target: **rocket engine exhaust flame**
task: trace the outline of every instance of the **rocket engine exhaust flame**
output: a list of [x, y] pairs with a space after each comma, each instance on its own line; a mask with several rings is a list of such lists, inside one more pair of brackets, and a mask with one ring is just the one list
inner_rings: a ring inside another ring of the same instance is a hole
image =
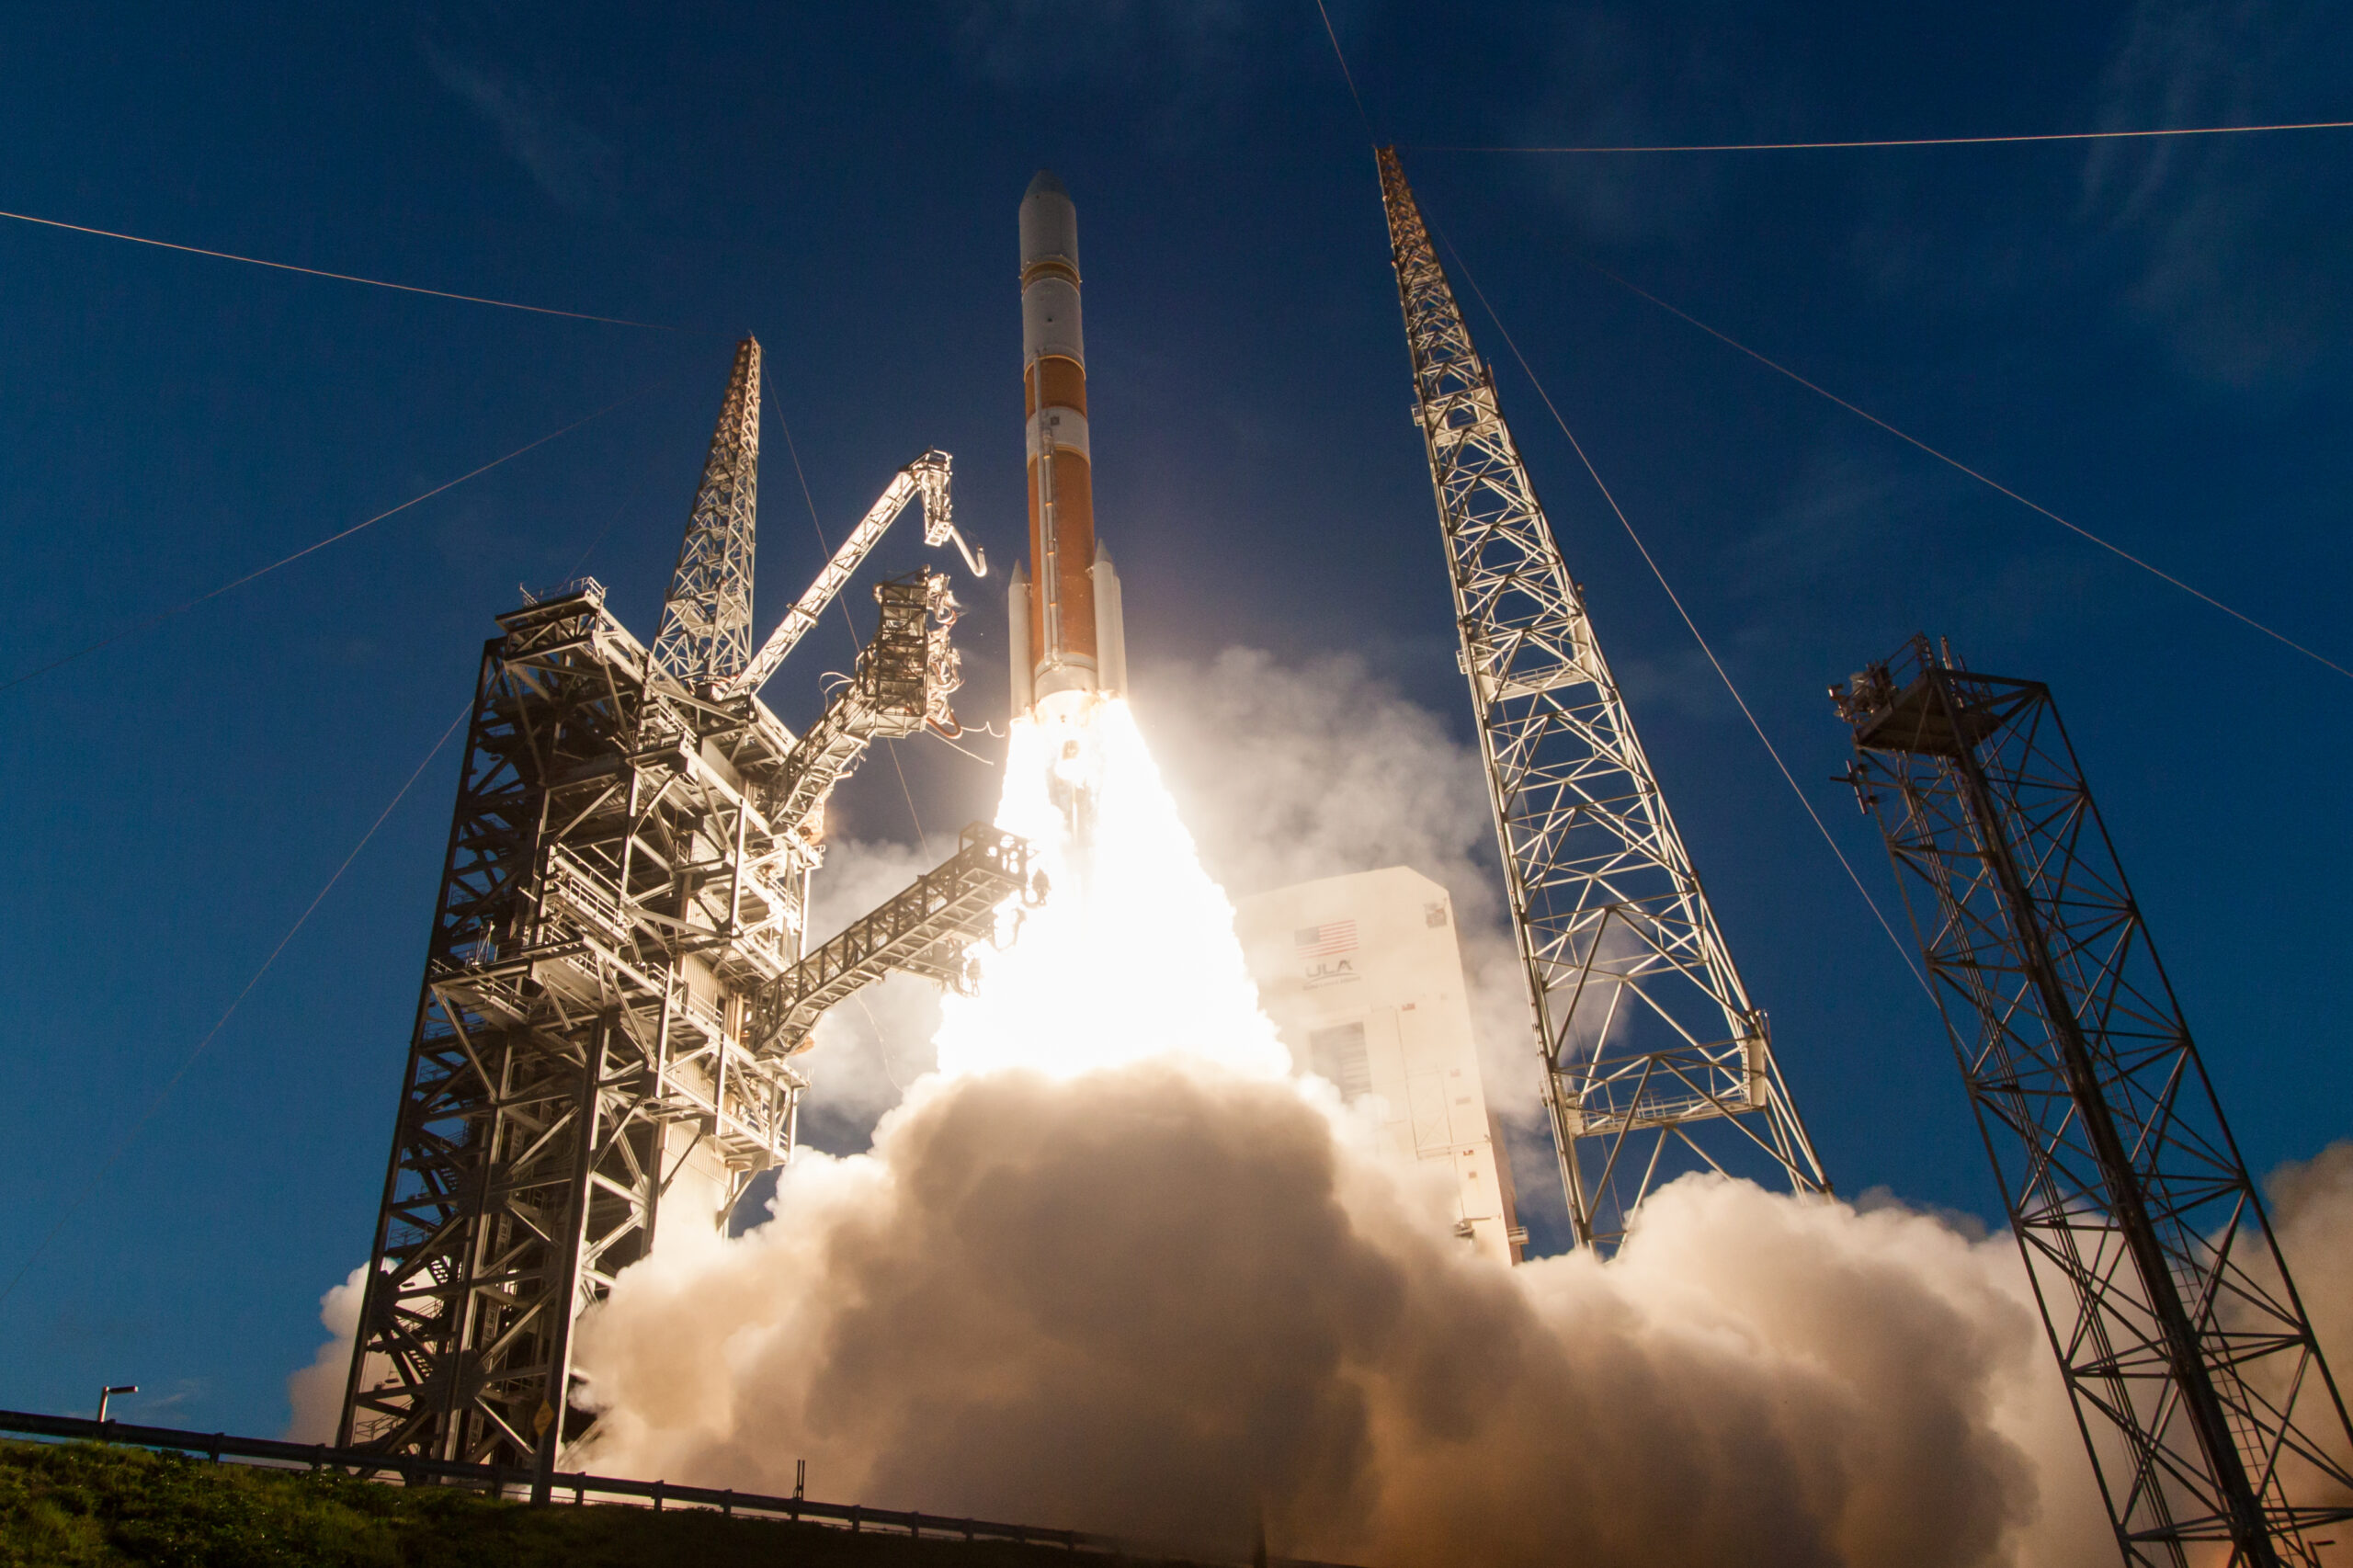
[[[976, 955], [976, 994], [945, 998], [938, 1040], [939, 1073], [953, 1077], [1023, 1067], [1060, 1078], [1153, 1057], [1176, 1054], [1257, 1078], [1281, 1078], [1290, 1071], [1290, 1054], [1261, 1011], [1224, 893], [1206, 874], [1123, 699], [1098, 700], [1078, 720], [1015, 719], [996, 826], [1027, 839], [1050, 890], [1042, 906], [1029, 913], [1018, 942]], [[1144, 1005], [1166, 974], [1186, 976], [1188, 1006]]]

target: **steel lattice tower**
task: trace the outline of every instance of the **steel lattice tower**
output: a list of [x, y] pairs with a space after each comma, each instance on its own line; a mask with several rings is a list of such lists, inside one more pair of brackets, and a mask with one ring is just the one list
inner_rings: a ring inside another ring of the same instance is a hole
[[1377, 154], [1417, 403], [1449, 562], [1463, 670], [1468, 678], [1576, 1244], [1614, 1250], [1645, 1195], [1671, 1176], [1701, 1168], [1777, 1176], [1802, 1193], [1826, 1189], [1822, 1170], [1772, 1055], [1765, 1017], [1745, 990], [1513, 440], [1393, 149]]
[[745, 669], [751, 659], [756, 490], [760, 419], [761, 349], [749, 335], [739, 346], [664, 608], [654, 653], [659, 665], [692, 690], [723, 685]]
[[1961, 670], [1919, 638], [1894, 665], [1874, 665], [1834, 695], [1863, 761], [1853, 778], [1885, 834], [1964, 1079], [2127, 1562], [2181, 1566], [2191, 1542], [2228, 1542], [2231, 1564], [2314, 1563], [2311, 1528], [2353, 1517], [2353, 1478], [2338, 1456], [2353, 1454], [2353, 1431], [2046, 686]]

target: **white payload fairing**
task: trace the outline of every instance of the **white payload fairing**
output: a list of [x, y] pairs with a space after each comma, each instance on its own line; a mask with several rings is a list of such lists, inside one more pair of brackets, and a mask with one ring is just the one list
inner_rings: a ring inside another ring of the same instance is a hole
[[1038, 173], [1018, 209], [1029, 492], [1029, 567], [1014, 573], [1008, 596], [1013, 713], [1047, 723], [1081, 724], [1099, 699], [1125, 694], [1126, 676], [1120, 586], [1109, 556], [1096, 541], [1075, 210], [1065, 187], [1051, 172]]

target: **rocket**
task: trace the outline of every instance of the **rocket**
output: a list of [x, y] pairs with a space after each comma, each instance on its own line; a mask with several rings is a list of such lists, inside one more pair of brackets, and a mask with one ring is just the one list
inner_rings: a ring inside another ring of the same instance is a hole
[[1048, 724], [1082, 724], [1099, 699], [1124, 694], [1126, 676], [1120, 586], [1109, 556], [1097, 543], [1095, 529], [1075, 210], [1064, 187], [1051, 172], [1040, 171], [1027, 188], [1018, 214], [1030, 564], [1014, 573], [1008, 594], [1013, 713]]

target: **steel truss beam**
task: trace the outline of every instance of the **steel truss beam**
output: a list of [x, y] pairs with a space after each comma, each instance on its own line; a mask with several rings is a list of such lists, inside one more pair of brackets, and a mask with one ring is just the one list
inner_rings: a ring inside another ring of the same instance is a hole
[[879, 584], [874, 591], [881, 614], [876, 637], [861, 651], [852, 676], [787, 756], [786, 785], [776, 805], [779, 821], [813, 821], [837, 781], [873, 740], [904, 738], [932, 724], [949, 733], [961, 733], [945, 699], [961, 686], [961, 659], [949, 638], [961, 610], [943, 575], [922, 571]]
[[961, 989], [967, 984], [972, 946], [982, 940], [1011, 937], [998, 930], [998, 913], [1013, 900], [1016, 913], [1043, 900], [1043, 875], [1032, 886], [1028, 841], [984, 823], [965, 827], [957, 853], [831, 939], [756, 997], [748, 1034], [757, 1051], [793, 1053], [806, 1047], [818, 1018], [864, 986], [895, 971], [912, 973]]
[[[341, 1441], [390, 1454], [536, 1469], [541, 1492], [562, 1450], [585, 1435], [589, 1418], [573, 1403], [572, 1327], [628, 1265], [648, 1256], [665, 1212], [699, 1228], [722, 1224], [752, 1176], [790, 1157], [803, 1079], [783, 1059], [801, 1038], [750, 1043], [750, 1007], [806, 957], [807, 881], [821, 858], [824, 804], [874, 738], [958, 729], [947, 701], [961, 677], [949, 635], [958, 608], [943, 576], [924, 571], [880, 585], [881, 628], [816, 726], [797, 742], [741, 676], [750, 654], [761, 357], [751, 337], [739, 345], [653, 650], [606, 611], [602, 585], [584, 577], [506, 615], [483, 655], [341, 1425]], [[891, 517], [919, 494], [933, 545], [952, 537], [949, 454], [931, 450], [909, 468], [787, 620], [802, 630], [839, 590]]]
[[1647, 1192], [1694, 1168], [1760, 1175], [1810, 1193], [1827, 1184], [1773, 1056], [1764, 1014], [1750, 1003], [1525, 469], [1393, 149], [1378, 159], [1415, 389], [1415, 418], [1425, 440], [1449, 562], [1461, 645], [1457, 662], [1468, 676], [1575, 1244], [1608, 1251], [1620, 1244]]
[[2231, 1564], [2316, 1563], [2312, 1528], [2353, 1518], [2352, 1428], [2047, 687], [1960, 669], [1918, 638], [1896, 662], [1874, 665], [1834, 695], [1862, 759], [1854, 781], [1884, 833], [1957, 1057], [2127, 1562], [2181, 1568], [2194, 1542], [2227, 1542]]

